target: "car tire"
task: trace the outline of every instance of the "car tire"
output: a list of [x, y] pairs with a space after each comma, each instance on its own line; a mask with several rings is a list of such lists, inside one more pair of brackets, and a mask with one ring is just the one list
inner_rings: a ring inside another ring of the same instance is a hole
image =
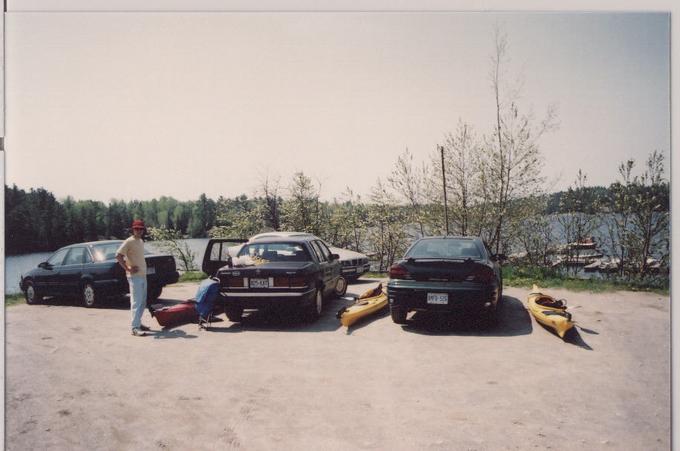
[[314, 321], [318, 319], [321, 315], [323, 307], [323, 292], [320, 288], [316, 290], [314, 301], [311, 305], [308, 306], [305, 313], [306, 318], [310, 321]]
[[482, 317], [483, 321], [483, 326], [487, 328], [492, 328], [496, 326], [498, 322], [498, 304], [494, 305], [488, 310], [484, 312]]
[[91, 282], [87, 282], [83, 284], [81, 291], [82, 302], [84, 307], [89, 308], [96, 306], [98, 300], [96, 292]]
[[229, 320], [229, 321], [234, 322], [241, 322], [243, 317], [243, 309], [242, 307], [230, 306], [225, 306], [225, 314]]
[[344, 277], [340, 276], [336, 284], [334, 292], [335, 297], [338, 298], [345, 295], [346, 293], [348, 284], [346, 279]]
[[406, 324], [407, 322], [406, 317], [407, 319], [407, 312], [405, 309], [397, 307], [390, 307], [390, 314], [393, 322], [397, 324]]
[[148, 290], [147, 291], [147, 301], [153, 301], [157, 300], [160, 296], [162, 292], [163, 288], [162, 286], [149, 286]]
[[34, 305], [38, 304], [42, 302], [43, 298], [42, 294], [36, 289], [32, 281], [26, 281], [26, 288], [24, 291], [25, 300], [28, 305]]

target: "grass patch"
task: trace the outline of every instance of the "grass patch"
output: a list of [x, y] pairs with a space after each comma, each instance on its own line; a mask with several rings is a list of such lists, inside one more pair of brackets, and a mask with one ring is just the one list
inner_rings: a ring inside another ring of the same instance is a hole
[[581, 279], [563, 275], [551, 268], [504, 266], [503, 271], [503, 285], [530, 289], [534, 283], [543, 288], [561, 288], [573, 291], [607, 292], [620, 290], [650, 292], [665, 295], [669, 295], [669, 279], [661, 277], [651, 277], [635, 279], [620, 279], [613, 277], [606, 279]]
[[188, 282], [201, 281], [209, 277], [207, 274], [201, 271], [190, 271], [180, 274], [178, 282]]
[[385, 272], [367, 272], [363, 274], [360, 276], [363, 278], [384, 278], [389, 277], [389, 274]]
[[23, 294], [6, 294], [5, 297], [5, 306], [11, 306], [26, 302], [24, 297]]

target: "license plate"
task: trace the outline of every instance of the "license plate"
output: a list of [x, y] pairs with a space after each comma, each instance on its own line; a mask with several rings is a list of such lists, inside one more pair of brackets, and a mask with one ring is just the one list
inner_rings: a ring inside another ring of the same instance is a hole
[[448, 294], [444, 293], [428, 293], [427, 296], [427, 303], [430, 304], [448, 304]]
[[354, 268], [350, 268], [346, 269], [343, 269], [343, 272], [348, 273], [352, 273], [356, 272], [356, 269]]
[[269, 286], [269, 280], [266, 278], [254, 278], [250, 279], [249, 284], [250, 288], [268, 288]]
[[147, 274], [155, 274], [155, 267], [147, 267]]

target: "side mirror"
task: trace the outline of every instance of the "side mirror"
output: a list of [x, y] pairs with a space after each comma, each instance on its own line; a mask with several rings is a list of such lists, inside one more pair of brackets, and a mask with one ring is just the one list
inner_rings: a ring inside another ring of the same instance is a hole
[[231, 267], [229, 268], [233, 267], [232, 257], [231, 256], [227, 256], [226, 261], [226, 266]]
[[332, 255], [331, 253], [331, 260], [339, 260], [340, 257], [339, 254], [337, 254], [333, 253]]
[[52, 268], [52, 267], [49, 263], [45, 261], [46, 262], [42, 262], [37, 266], [40, 268], [44, 269], [48, 269], [48, 270]]

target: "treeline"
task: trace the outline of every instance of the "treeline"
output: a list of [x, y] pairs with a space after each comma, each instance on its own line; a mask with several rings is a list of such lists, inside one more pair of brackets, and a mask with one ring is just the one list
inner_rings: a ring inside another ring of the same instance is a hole
[[74, 200], [71, 196], [59, 202], [51, 192], [41, 188], [26, 191], [14, 185], [11, 187], [5, 186], [5, 233], [6, 253], [10, 255], [23, 253], [52, 251], [62, 246], [79, 242], [106, 239], [124, 238], [130, 235], [129, 227], [133, 219], [144, 219], [149, 226], [177, 230], [185, 237], [205, 237], [207, 231], [215, 225], [216, 202], [202, 195], [196, 201], [182, 202], [170, 197], [164, 197], [147, 201], [129, 201], [113, 200], [108, 203], [90, 200]]
[[[595, 214], [606, 212], [614, 197], [618, 189], [616, 183], [608, 187], [599, 186], [583, 188], [583, 204], [582, 209], [584, 213]], [[554, 214], [569, 213], [569, 207], [565, 202], [569, 193], [568, 191], [560, 191], [548, 195], [545, 208], [543, 214], [549, 215]], [[659, 211], [668, 212], [670, 204], [668, 183], [663, 185], [653, 186], [648, 187], [649, 194], [659, 201]]]

